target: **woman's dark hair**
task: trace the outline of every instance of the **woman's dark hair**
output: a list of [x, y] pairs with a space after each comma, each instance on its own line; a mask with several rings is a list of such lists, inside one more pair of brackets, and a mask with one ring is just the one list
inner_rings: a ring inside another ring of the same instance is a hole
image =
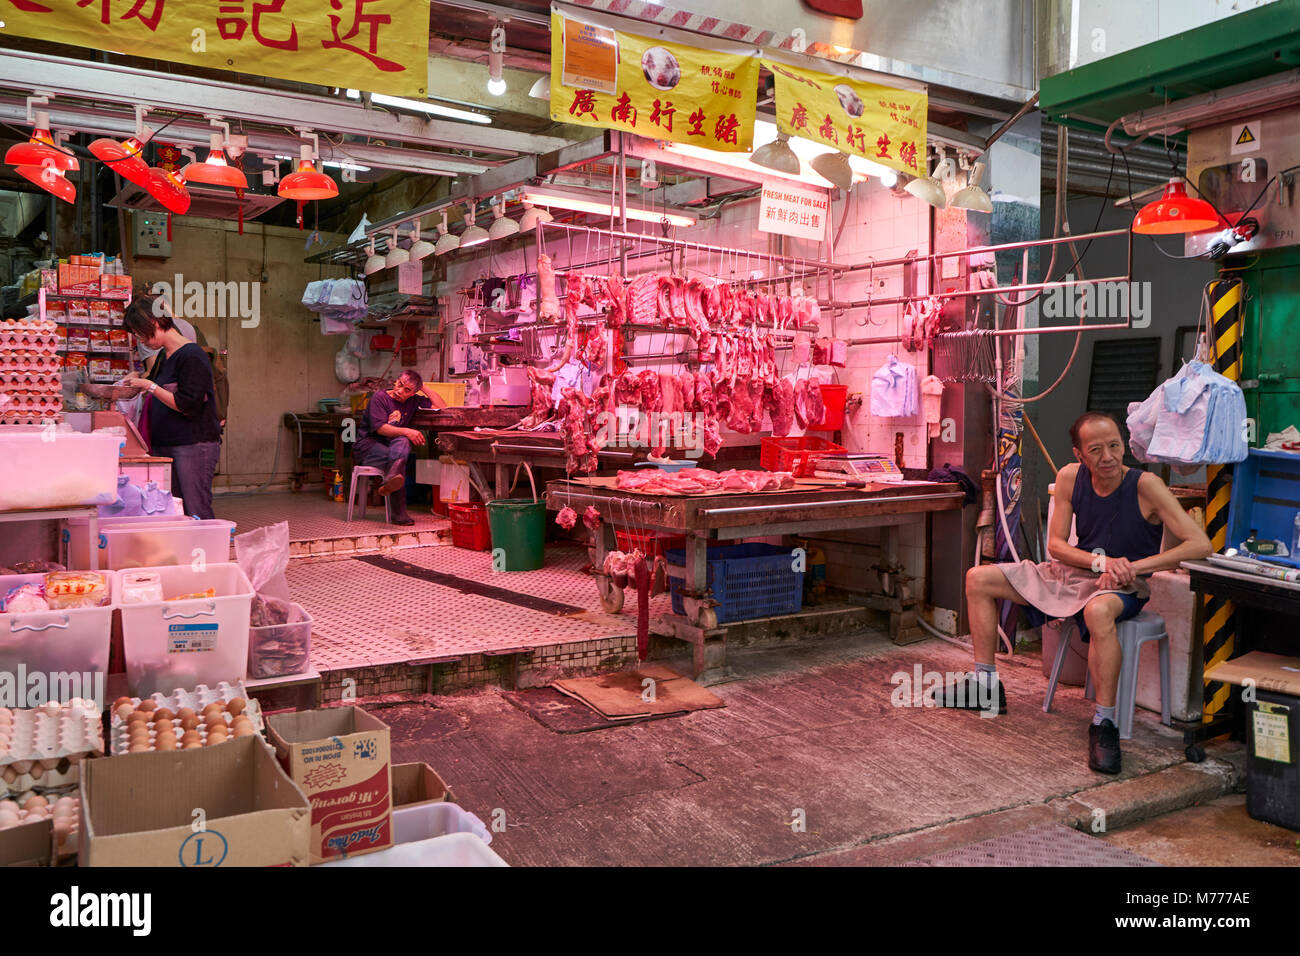
[[159, 330], [163, 331], [176, 328], [165, 302], [160, 296], [150, 295], [142, 295], [133, 299], [127, 307], [124, 314], [124, 325], [128, 331], [145, 340], [151, 337]]

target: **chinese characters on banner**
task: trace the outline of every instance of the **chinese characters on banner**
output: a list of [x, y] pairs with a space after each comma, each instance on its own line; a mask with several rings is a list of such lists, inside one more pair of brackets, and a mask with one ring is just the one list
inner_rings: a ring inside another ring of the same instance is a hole
[[685, 143], [719, 151], [746, 152], [752, 148], [759, 66], [753, 51], [733, 53], [699, 49], [586, 24], [552, 11], [551, 117], [554, 121], [627, 131], [655, 140]]
[[403, 96], [425, 96], [428, 78], [429, 4], [398, 0], [0, 0], [0, 10], [7, 34], [206, 67]]
[[801, 187], [791, 184], [766, 182], [762, 189], [758, 228], [764, 232], [820, 241], [826, 237], [828, 209], [828, 195], [825, 190]]
[[775, 74], [775, 105], [778, 129], [790, 135], [802, 137], [913, 175], [926, 175], [927, 97], [925, 93], [898, 89], [764, 60], [763, 65]]

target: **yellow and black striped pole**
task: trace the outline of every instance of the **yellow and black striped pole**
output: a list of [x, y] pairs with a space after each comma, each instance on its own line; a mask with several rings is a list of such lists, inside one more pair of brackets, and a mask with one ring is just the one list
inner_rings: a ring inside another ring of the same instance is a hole
[[[1244, 283], [1239, 279], [1211, 281], [1208, 288], [1215, 353], [1214, 369], [1230, 380], [1240, 381], [1242, 367], [1242, 328], [1241, 324]], [[1235, 603], [1213, 594], [1204, 596], [1203, 619], [1204, 662], [1206, 669], [1229, 658], [1233, 654], [1235, 631]], [[1207, 466], [1206, 530], [1215, 552], [1221, 553], [1227, 545], [1227, 524], [1231, 490], [1232, 468], [1229, 464]], [[1229, 700], [1231, 685], [1207, 679], [1204, 690], [1203, 722], [1210, 723], [1221, 713]]]

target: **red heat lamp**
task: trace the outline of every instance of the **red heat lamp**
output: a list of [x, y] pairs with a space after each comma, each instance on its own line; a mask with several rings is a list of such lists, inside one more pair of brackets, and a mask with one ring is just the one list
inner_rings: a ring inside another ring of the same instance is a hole
[[75, 186], [66, 177], [63, 171], [51, 166], [43, 166], [24, 165], [16, 167], [16, 172], [26, 179], [62, 200], [69, 203], [74, 202], [76, 193]]
[[174, 173], [160, 167], [149, 168], [149, 179], [143, 186], [159, 203], [171, 213], [184, 214], [190, 208], [191, 200], [189, 192], [184, 183]]
[[1195, 233], [1220, 227], [1222, 220], [1212, 205], [1204, 199], [1192, 198], [1187, 195], [1185, 181], [1180, 178], [1172, 178], [1166, 186], [1160, 199], [1147, 204], [1137, 213], [1132, 226], [1132, 232], [1147, 235], [1165, 235]]
[[207, 159], [202, 162], [192, 162], [185, 166], [180, 176], [184, 181], [229, 187], [238, 190], [247, 189], [247, 178], [240, 168], [230, 165], [225, 154], [221, 133], [212, 133], [210, 142], [211, 148]]
[[141, 156], [147, 138], [133, 136], [121, 141], [105, 138], [94, 140], [88, 147], [91, 153], [113, 171], [135, 185], [148, 189], [150, 182], [150, 168]]
[[72, 154], [58, 148], [50, 132], [48, 112], [36, 111], [33, 133], [27, 142], [16, 144], [8, 149], [5, 155], [5, 163], [16, 166], [16, 173], [66, 202], [73, 202], [75, 198], [75, 186], [66, 178], [65, 172], [79, 170], [79, 162]]
[[283, 178], [278, 185], [277, 193], [280, 197], [297, 201], [297, 220], [299, 228], [303, 228], [302, 215], [303, 204], [308, 201], [326, 199], [337, 197], [339, 193], [338, 186], [331, 177], [315, 169], [312, 159], [313, 149], [308, 145], [302, 145], [297, 170]]

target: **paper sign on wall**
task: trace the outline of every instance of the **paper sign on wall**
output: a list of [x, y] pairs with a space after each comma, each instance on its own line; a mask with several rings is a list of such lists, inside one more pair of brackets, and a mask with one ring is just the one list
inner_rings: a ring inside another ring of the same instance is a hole
[[762, 64], [773, 72], [775, 79], [775, 101], [778, 130], [789, 135], [801, 137], [912, 175], [923, 174], [926, 158], [928, 96], [923, 92], [899, 89], [765, 60]]
[[825, 239], [826, 219], [828, 212], [828, 195], [825, 191], [780, 183], [765, 183], [762, 190], [759, 219], [759, 231], [819, 241]]
[[400, 264], [398, 268], [398, 293], [406, 295], [421, 295], [423, 291], [423, 269], [421, 260], [415, 260]]
[[552, 11], [551, 116], [553, 121], [632, 132], [655, 140], [685, 143], [719, 151], [746, 152], [752, 148], [759, 68], [753, 49], [707, 50], [591, 25]]

